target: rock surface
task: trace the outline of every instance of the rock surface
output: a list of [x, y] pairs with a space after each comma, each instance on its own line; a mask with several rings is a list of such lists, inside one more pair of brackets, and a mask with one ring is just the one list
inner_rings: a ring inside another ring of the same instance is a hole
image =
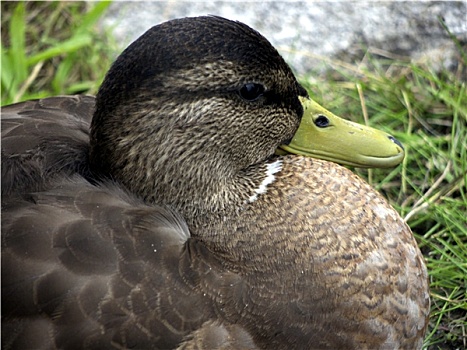
[[112, 4], [102, 24], [113, 29], [114, 34], [122, 45], [126, 46], [153, 25], [173, 18], [213, 14], [240, 21], [251, 26], [266, 36], [281, 53], [298, 74], [303, 74], [309, 71], [320, 71], [326, 68], [324, 61], [333, 58], [350, 62], [360, 62], [368, 51], [375, 55], [429, 61], [454, 70], [457, 66], [459, 55], [452, 40], [439, 21], [442, 17], [450, 31], [465, 45], [467, 41], [467, 0], [442, 2], [428, 1], [379, 1], [289, 2], [281, 1], [235, 2], [198, 2], [176, 1], [140, 2], [116, 2]]

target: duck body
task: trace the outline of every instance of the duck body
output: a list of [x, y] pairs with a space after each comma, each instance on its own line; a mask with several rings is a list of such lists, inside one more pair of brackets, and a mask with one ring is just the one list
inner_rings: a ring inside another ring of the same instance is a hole
[[[363, 180], [337, 164], [301, 156], [274, 156], [274, 149], [293, 137], [303, 112], [297, 97], [306, 94], [283, 61], [264, 38], [244, 25], [215, 17], [176, 20], [152, 30], [157, 39], [169, 33], [175, 42], [193, 30], [186, 42], [213, 41], [187, 51], [188, 60], [176, 63], [171, 72], [162, 68], [138, 69], [139, 55], [151, 49], [148, 33], [116, 61], [97, 97], [56, 97], [2, 108], [2, 344], [5, 349], [37, 348], [86, 349], [120, 348], [155, 349], [408, 349], [421, 348], [429, 309], [427, 275], [423, 259], [409, 228], [387, 202]], [[259, 50], [246, 49], [244, 43], [250, 40]], [[169, 57], [180, 57], [174, 48]], [[218, 43], [227, 41], [230, 51]]]
[[[372, 349], [381, 348], [420, 348], [426, 323], [428, 296], [426, 285], [427, 278], [422, 258], [414, 247], [414, 240], [409, 230], [394, 210], [388, 207], [387, 202], [364, 182], [348, 170], [335, 164], [313, 159], [291, 156], [281, 159], [282, 169], [266, 193], [243, 212], [235, 213], [228, 219], [223, 218], [207, 229], [216, 232], [227, 227], [230, 233], [223, 245], [227, 250], [215, 251], [228, 271], [236, 271], [243, 278], [230, 280], [225, 277], [218, 279], [224, 281], [222, 290], [232, 288], [231, 297], [221, 304], [221, 309], [232, 322], [262, 335], [254, 339], [260, 348]], [[425, 281], [420, 286], [413, 285], [413, 271], [419, 271], [419, 278]], [[215, 298], [219, 290], [204, 291]], [[270, 212], [270, 207], [281, 208]], [[407, 338], [403, 339], [398, 336], [403, 333]], [[327, 189], [323, 195], [323, 183]], [[426, 291], [420, 295], [420, 287]], [[307, 207], [306, 215], [301, 211]], [[405, 322], [397, 322], [403, 317]]]

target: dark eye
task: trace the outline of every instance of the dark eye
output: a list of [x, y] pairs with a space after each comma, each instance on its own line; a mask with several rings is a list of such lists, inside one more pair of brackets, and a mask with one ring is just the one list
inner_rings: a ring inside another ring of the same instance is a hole
[[315, 121], [315, 125], [322, 128], [329, 126], [329, 124], [330, 122], [328, 118], [323, 115], [319, 115], [317, 119]]
[[253, 101], [260, 97], [264, 93], [265, 89], [263, 85], [255, 83], [247, 83], [240, 88], [239, 93], [241, 97], [248, 101]]

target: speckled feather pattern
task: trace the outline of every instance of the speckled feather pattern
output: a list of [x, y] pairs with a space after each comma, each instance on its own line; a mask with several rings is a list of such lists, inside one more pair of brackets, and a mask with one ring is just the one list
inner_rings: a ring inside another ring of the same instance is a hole
[[[271, 343], [271, 338], [263, 338], [263, 347], [273, 344], [275, 348], [308, 348], [411, 349], [420, 347], [429, 309], [429, 296], [427, 290], [427, 274], [421, 254], [408, 227], [386, 201], [368, 185], [348, 170], [332, 163], [299, 157], [287, 157], [276, 180], [260, 200], [232, 221], [233, 226], [228, 229], [237, 234], [228, 235], [225, 246], [242, 252], [238, 255], [244, 274], [253, 276], [256, 287], [260, 284], [263, 291], [260, 298], [255, 299], [257, 310], [263, 310], [264, 322], [257, 323], [258, 312], [252, 319], [252, 327], [266, 326], [269, 320], [285, 325], [287, 331], [275, 335], [278, 343]], [[296, 332], [306, 334], [300, 342], [291, 335]], [[281, 304], [281, 299], [287, 307], [274, 307]], [[273, 275], [270, 270], [279, 272]]]

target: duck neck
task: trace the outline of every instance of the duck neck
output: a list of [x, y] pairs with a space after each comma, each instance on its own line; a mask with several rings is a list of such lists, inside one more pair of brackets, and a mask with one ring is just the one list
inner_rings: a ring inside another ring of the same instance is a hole
[[[172, 208], [179, 212], [187, 222], [193, 235], [211, 235], [204, 229], [211, 223], [244, 210], [248, 205], [256, 201], [259, 196], [266, 191], [268, 185], [274, 181], [274, 176], [281, 168], [281, 161], [278, 157], [272, 156], [267, 161], [249, 166], [245, 168], [239, 167], [236, 159], [221, 158], [219, 155], [202, 153], [194, 149], [191, 153], [177, 154], [173, 153], [169, 156], [161, 151], [166, 147], [162, 142], [159, 149], [141, 150], [126, 153], [124, 157], [119, 155], [117, 149], [112, 157], [117, 165], [110, 170], [111, 177], [126, 186], [131, 192], [136, 194], [149, 204], [161, 204]], [[120, 166], [117, 159], [125, 159]], [[161, 153], [160, 157], [154, 156]]]
[[[282, 177], [289, 176], [281, 171], [286, 164], [282, 157], [272, 159], [267, 163], [244, 172], [235, 183], [251, 185], [243, 193], [248, 195], [242, 196], [239, 205], [232, 205], [217, 213], [211, 212], [205, 216], [199, 215], [195, 216], [190, 224], [192, 235], [217, 256], [222, 263], [231, 271], [242, 270], [268, 273], [272, 270], [277, 271], [283, 271], [295, 266], [300, 259], [306, 256], [308, 237], [303, 237], [292, 245], [287, 243], [289, 238], [285, 233], [290, 231], [292, 235], [299, 234], [289, 220], [288, 214], [292, 205], [284, 195], [283, 187], [279, 183]], [[254, 185], [248, 182], [255, 178], [254, 174], [262, 181], [254, 181]], [[278, 248], [282, 258], [277, 260]], [[268, 264], [263, 263], [268, 260]]]
[[[154, 194], [150, 201], [154, 203], [162, 203], [174, 208], [181, 213], [189, 225], [192, 235], [209, 240], [213, 239], [216, 235], [211, 229], [229, 218], [233, 218], [248, 209], [250, 205], [257, 201], [260, 196], [267, 191], [268, 186], [274, 182], [275, 174], [281, 169], [282, 163], [279, 158], [272, 158], [266, 162], [251, 166], [245, 169], [241, 169], [234, 173], [228, 172], [220, 172], [218, 167], [215, 172], [209, 167], [198, 170], [199, 176], [177, 176], [177, 182], [170, 181], [157, 182]], [[227, 167], [230, 171], [233, 167]]]

